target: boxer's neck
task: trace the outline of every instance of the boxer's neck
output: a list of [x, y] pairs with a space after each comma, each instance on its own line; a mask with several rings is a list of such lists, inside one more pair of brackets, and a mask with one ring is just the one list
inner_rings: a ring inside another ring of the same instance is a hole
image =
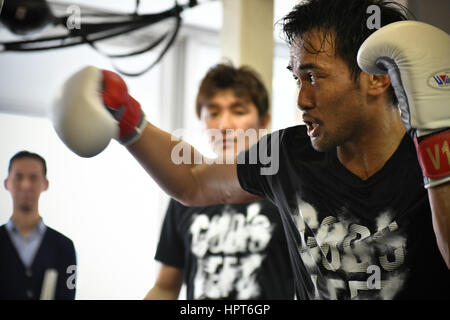
[[406, 132], [398, 109], [388, 106], [379, 109], [379, 114], [371, 118], [371, 121], [364, 126], [364, 133], [351, 141], [337, 148], [337, 156], [342, 165], [359, 177], [364, 180], [369, 178], [383, 167], [385, 164], [396, 151]]

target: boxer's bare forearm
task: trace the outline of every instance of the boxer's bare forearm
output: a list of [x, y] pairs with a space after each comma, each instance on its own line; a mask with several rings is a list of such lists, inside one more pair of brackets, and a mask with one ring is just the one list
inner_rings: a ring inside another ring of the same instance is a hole
[[446, 263], [448, 268], [450, 269], [450, 182], [442, 185], [428, 189], [429, 198], [432, 211], [433, 228], [436, 235], [437, 243], [442, 256]]
[[170, 290], [166, 290], [156, 285], [147, 293], [143, 300], [175, 300], [179, 297], [179, 292], [177, 292]]
[[[257, 197], [246, 192], [241, 188], [237, 176], [236, 163], [232, 164], [194, 164], [194, 154], [199, 152], [182, 140], [173, 140], [170, 134], [148, 123], [138, 141], [127, 147], [131, 153], [166, 193], [185, 205], [190, 206], [203, 206], [222, 203], [238, 203], [257, 199]], [[191, 150], [190, 162], [177, 164], [172, 160], [172, 149], [181, 143], [186, 144], [185, 150]]]
[[178, 298], [183, 282], [183, 269], [162, 264], [156, 281], [154, 286], [147, 294], [143, 300], [175, 300]]

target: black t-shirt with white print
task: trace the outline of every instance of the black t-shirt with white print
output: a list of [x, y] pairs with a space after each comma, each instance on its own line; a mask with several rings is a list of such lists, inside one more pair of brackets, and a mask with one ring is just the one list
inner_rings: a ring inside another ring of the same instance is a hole
[[[279, 207], [285, 229], [296, 282], [297, 298], [302, 299], [450, 299], [450, 273], [438, 249], [432, 225], [431, 211], [427, 191], [423, 188], [422, 176], [412, 139], [406, 134], [396, 151], [380, 170], [364, 181], [346, 169], [337, 159], [336, 148], [328, 152], [317, 152], [313, 148], [304, 126], [296, 126], [275, 132], [262, 138], [259, 143], [238, 156], [238, 175], [241, 187], [249, 192], [269, 199]], [[250, 154], [264, 156], [263, 161], [252, 161]], [[261, 174], [261, 169], [270, 167], [269, 174]]]
[[266, 200], [240, 204], [218, 205], [203, 207], [187, 207], [172, 199], [165, 216], [155, 259], [167, 265], [183, 269], [187, 292], [186, 299], [236, 299], [243, 300], [266, 299], [293, 299], [295, 292], [292, 270], [287, 249], [287, 243], [277, 208], [273, 204]]

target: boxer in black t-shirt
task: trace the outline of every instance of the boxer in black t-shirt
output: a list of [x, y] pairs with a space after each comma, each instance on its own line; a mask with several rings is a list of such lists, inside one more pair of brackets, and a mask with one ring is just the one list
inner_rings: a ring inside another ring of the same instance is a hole
[[[80, 84], [97, 87], [103, 71], [93, 68], [83, 70], [67, 81], [62, 101], [56, 105], [61, 114], [54, 122], [64, 142], [76, 153], [92, 156], [98, 153], [114, 135], [98, 128], [97, 122], [117, 129], [117, 120], [124, 128], [119, 139], [166, 192], [186, 206], [244, 202], [264, 197], [277, 204], [282, 217], [297, 283], [297, 296], [301, 299], [367, 299], [436, 298], [449, 299], [450, 275], [450, 137], [450, 36], [443, 31], [425, 23], [408, 21], [398, 4], [382, 0], [308, 0], [300, 2], [283, 20], [283, 28], [291, 50], [289, 67], [299, 86], [298, 105], [306, 127], [295, 127], [265, 136], [258, 144], [236, 158], [235, 163], [174, 163], [170, 154], [179, 142], [172, 141], [170, 135], [143, 120], [143, 114], [135, 103], [129, 103], [125, 109], [134, 115], [131, 122], [126, 115], [113, 117], [104, 110], [118, 107], [105, 105], [94, 95], [86, 102], [73, 93], [83, 89]], [[98, 109], [105, 111], [94, 123], [99, 140], [88, 145], [83, 138], [84, 128]], [[380, 16], [380, 30], [374, 29], [368, 21], [370, 9], [375, 7]], [[64, 121], [71, 112], [82, 115], [79, 121]]]

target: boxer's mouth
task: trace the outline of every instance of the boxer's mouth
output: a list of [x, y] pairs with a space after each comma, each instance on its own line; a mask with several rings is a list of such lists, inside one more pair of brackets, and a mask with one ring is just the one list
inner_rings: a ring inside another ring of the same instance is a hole
[[304, 116], [303, 120], [307, 127], [307, 132], [310, 137], [317, 137], [319, 134], [320, 127], [322, 122], [316, 119], [306, 118]]

